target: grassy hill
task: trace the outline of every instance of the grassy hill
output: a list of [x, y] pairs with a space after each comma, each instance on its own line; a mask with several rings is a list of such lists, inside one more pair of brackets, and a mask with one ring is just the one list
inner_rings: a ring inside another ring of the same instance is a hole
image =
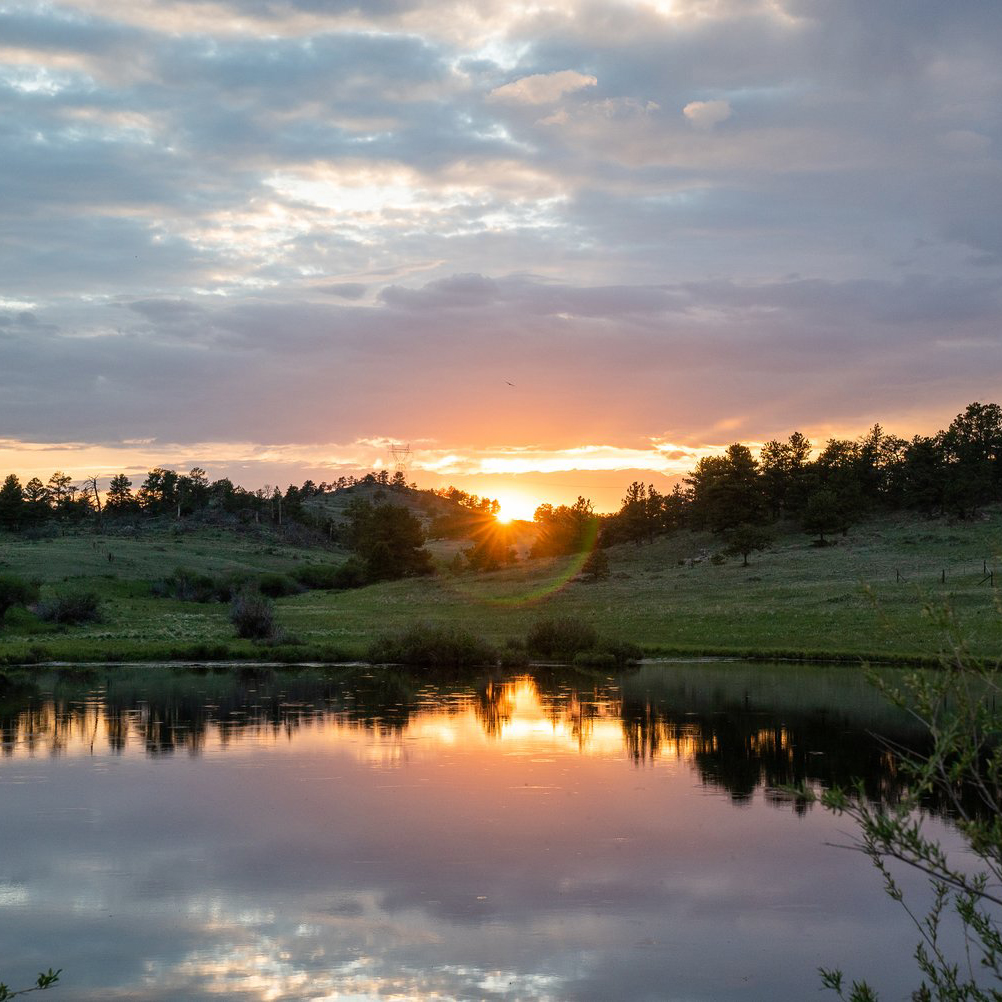
[[423, 622], [454, 624], [496, 643], [523, 636], [538, 619], [568, 616], [593, 624], [603, 635], [640, 644], [650, 653], [763, 655], [893, 659], [932, 657], [948, 639], [942, 622], [925, 609], [949, 607], [957, 627], [975, 652], [987, 657], [1002, 656], [1002, 618], [984, 568], [996, 571], [995, 585], [1002, 584], [1002, 517], [998, 511], [979, 521], [955, 522], [904, 516], [869, 520], [828, 548], [815, 548], [804, 534], [791, 528], [743, 568], [740, 557], [714, 563], [720, 543], [709, 535], [684, 532], [647, 545], [610, 548], [610, 577], [592, 584], [576, 580], [579, 561], [569, 558], [529, 561], [489, 574], [450, 574], [445, 565], [460, 541], [432, 545], [440, 570], [434, 577], [402, 580], [344, 592], [307, 591], [278, 599], [278, 621], [298, 644], [270, 647], [235, 638], [226, 603], [196, 603], [152, 596], [150, 585], [179, 566], [209, 574], [291, 574], [308, 564], [341, 562], [345, 552], [291, 545], [276, 535], [209, 529], [120, 538], [83, 534], [31, 541], [16, 536], [0, 536], [0, 572], [41, 580], [43, 598], [91, 589], [101, 598], [102, 621], [79, 626], [55, 627], [18, 608], [9, 611], [0, 634], [0, 661], [264, 658], [330, 660], [361, 656], [372, 637]]

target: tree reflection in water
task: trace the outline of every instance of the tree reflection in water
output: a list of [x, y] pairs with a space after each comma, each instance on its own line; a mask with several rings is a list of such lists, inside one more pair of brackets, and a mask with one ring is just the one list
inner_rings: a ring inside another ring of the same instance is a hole
[[883, 705], [861, 677], [848, 704], [829, 705], [824, 672], [781, 666], [740, 667], [703, 664], [686, 666], [652, 666], [601, 682], [554, 670], [457, 680], [395, 670], [362, 668], [163, 667], [82, 669], [44, 672], [32, 678], [0, 679], [0, 738], [4, 757], [65, 754], [71, 746], [86, 753], [101, 738], [115, 754], [140, 746], [147, 756], [201, 755], [210, 743], [221, 751], [248, 737], [291, 740], [298, 732], [333, 726], [362, 729], [377, 739], [399, 740], [415, 722], [473, 716], [488, 741], [533, 725], [559, 731], [584, 754], [609, 751], [609, 724], [618, 723], [620, 752], [644, 767], [666, 756], [692, 764], [704, 786], [726, 792], [737, 805], [761, 789], [776, 804], [787, 800], [775, 791], [787, 786], [845, 784], [861, 776], [873, 800], [894, 801], [902, 790], [888, 747], [865, 733], [871, 730], [915, 748], [922, 736]]

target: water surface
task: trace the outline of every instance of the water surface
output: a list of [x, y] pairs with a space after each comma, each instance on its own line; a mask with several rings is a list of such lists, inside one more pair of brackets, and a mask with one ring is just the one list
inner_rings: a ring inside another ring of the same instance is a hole
[[826, 844], [847, 839], [847, 822], [778, 794], [779, 785], [804, 781], [818, 786], [864, 775], [872, 796], [894, 798], [898, 781], [887, 755], [868, 730], [911, 743], [921, 739], [871, 691], [858, 669], [704, 663], [649, 665], [615, 678], [539, 672], [451, 682], [382, 670], [117, 668], [50, 673], [0, 689], [0, 979], [19, 987], [51, 964], [65, 970], [52, 1002], [87, 999], [528, 999], [802, 1000], [820, 996], [816, 967], [840, 964], [884, 988], [886, 1000], [909, 997], [914, 935], [864, 859]]

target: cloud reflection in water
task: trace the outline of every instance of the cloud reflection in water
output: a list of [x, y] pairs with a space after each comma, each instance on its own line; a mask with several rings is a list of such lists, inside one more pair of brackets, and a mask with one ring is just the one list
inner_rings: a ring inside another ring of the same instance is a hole
[[[371, 674], [352, 678], [313, 672], [184, 675], [166, 670], [50, 679], [12, 701], [16, 711], [3, 720], [0, 929], [5, 981], [52, 964], [65, 967], [60, 999], [422, 999], [800, 999], [815, 989], [817, 964], [852, 959], [853, 967], [895, 988], [903, 981], [886, 957], [910, 955], [910, 937], [862, 861], [823, 845], [840, 839], [837, 819], [776, 808], [764, 790], [784, 778], [817, 781], [873, 767], [878, 752], [846, 741], [847, 715], [816, 712], [838, 694], [859, 727], [874, 726], [883, 711], [859, 679], [843, 670], [705, 666], [651, 667], [614, 685], [541, 676], [438, 686], [403, 676]], [[778, 679], [787, 704], [774, 706]]]

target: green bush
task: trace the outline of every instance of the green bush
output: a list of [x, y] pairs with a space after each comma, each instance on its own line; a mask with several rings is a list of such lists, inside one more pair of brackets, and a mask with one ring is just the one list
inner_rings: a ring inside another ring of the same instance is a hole
[[18, 605], [25, 605], [36, 600], [38, 596], [38, 585], [12, 575], [1, 575], [0, 580], [0, 622], [9, 608]]
[[338, 584], [341, 568], [334, 565], [321, 565], [315, 564], [297, 568], [294, 572], [294, 577], [300, 584], [309, 589], [328, 590], [343, 586]]
[[361, 587], [368, 583], [368, 578], [365, 566], [356, 557], [351, 557], [336, 569], [334, 589], [349, 589]]
[[268, 573], [261, 576], [258, 580], [258, 588], [263, 595], [272, 598], [278, 598], [298, 593], [302, 590], [295, 580], [286, 575], [275, 573]]
[[602, 653], [611, 655], [615, 660], [617, 667], [638, 662], [643, 656], [643, 650], [637, 645], [627, 641], [618, 641], [602, 639], [599, 644], [599, 649]]
[[460, 629], [429, 624], [419, 624], [398, 635], [378, 637], [370, 646], [367, 655], [370, 662], [443, 667], [461, 667], [495, 665], [498, 661], [498, 652], [484, 640]]
[[598, 644], [598, 635], [592, 625], [567, 617], [539, 621], [533, 625], [527, 635], [526, 642], [529, 652], [539, 655], [571, 660], [578, 652], [593, 649]]
[[181, 601], [199, 602], [204, 603], [219, 600], [219, 587], [214, 577], [177, 566], [169, 576], [151, 585], [152, 593], [158, 597], [169, 597]]
[[238, 637], [249, 639], [267, 639], [274, 635], [276, 627], [274, 619], [274, 605], [272, 601], [258, 592], [247, 590], [236, 595], [231, 601], [230, 620], [236, 628]]
[[573, 657], [573, 662], [574, 666], [604, 669], [611, 669], [617, 667], [617, 660], [615, 655], [611, 652], [599, 650], [589, 650], [585, 651], [580, 651]]
[[91, 591], [78, 594], [59, 596], [40, 602], [37, 607], [37, 616], [44, 621], [64, 625], [76, 625], [88, 622], [95, 622], [100, 620], [99, 598]]

